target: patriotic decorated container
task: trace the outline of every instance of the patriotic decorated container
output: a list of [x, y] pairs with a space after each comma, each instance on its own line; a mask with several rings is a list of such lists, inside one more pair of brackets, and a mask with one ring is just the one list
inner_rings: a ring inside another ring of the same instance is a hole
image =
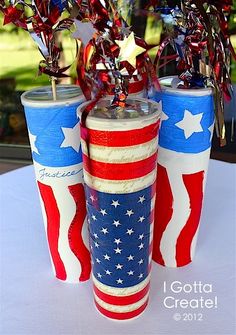
[[45, 87], [32, 90], [24, 93], [21, 98], [25, 111], [33, 160], [45, 227], [50, 253], [52, 263], [55, 275], [59, 279], [69, 283], [77, 283], [89, 279], [91, 269], [90, 254], [87, 247], [88, 243], [88, 236], [86, 222], [86, 207], [83, 183], [82, 160], [82, 155], [80, 141], [80, 128], [76, 110], [77, 108], [84, 100], [80, 90], [77, 86], [67, 85], [57, 85], [57, 101], [53, 101], [51, 87]]
[[[95, 305], [100, 312], [105, 316], [112, 319], [121, 320], [131, 319], [141, 314], [147, 306], [149, 294], [154, 211], [157, 149], [157, 139], [160, 121], [157, 103], [140, 98], [126, 100], [130, 106], [126, 108], [122, 119], [116, 119], [100, 118], [99, 110], [104, 111], [110, 104], [110, 99], [102, 99], [86, 118], [86, 127], [81, 126], [81, 133], [88, 217], [90, 236], [90, 244], [93, 268], [93, 285]], [[80, 113], [86, 106], [80, 108]]]
[[156, 93], [155, 99], [162, 108], [161, 123], [159, 138], [157, 184], [157, 194], [155, 210], [155, 216], [153, 250], [153, 259], [160, 264], [170, 267], [178, 267], [183, 266], [191, 262], [194, 256], [202, 207], [207, 172], [214, 124], [214, 111], [212, 90], [207, 88], [199, 89], [180, 89], [176, 88], [179, 79], [172, 77], [165, 77], [160, 80], [162, 87], [162, 91]]

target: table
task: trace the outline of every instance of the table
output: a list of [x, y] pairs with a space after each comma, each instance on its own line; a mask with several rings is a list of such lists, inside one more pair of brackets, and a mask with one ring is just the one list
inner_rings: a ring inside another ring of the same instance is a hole
[[[34, 175], [33, 167], [29, 166], [4, 174], [0, 177], [1, 195], [0, 202], [1, 224], [0, 244], [1, 258], [1, 298], [0, 303], [1, 311], [0, 334], [49, 335], [105, 335], [120, 334], [124, 335], [195, 334], [235, 334], [235, 240], [236, 208], [235, 204], [236, 194], [236, 165], [211, 160], [210, 163], [200, 230], [195, 258], [192, 264], [178, 269], [168, 269], [153, 263], [150, 301], [147, 309], [141, 317], [132, 321], [115, 322], [102, 317], [96, 310], [93, 303], [91, 282], [75, 285], [66, 284], [55, 279], [52, 273]], [[203, 300], [205, 305], [207, 299], [211, 299], [207, 304], [208, 308], [203, 305], [198, 308], [193, 308]], [[174, 303], [179, 304], [180, 299], [186, 299], [180, 307], [172, 308]], [[182, 307], [190, 304], [186, 309]]]

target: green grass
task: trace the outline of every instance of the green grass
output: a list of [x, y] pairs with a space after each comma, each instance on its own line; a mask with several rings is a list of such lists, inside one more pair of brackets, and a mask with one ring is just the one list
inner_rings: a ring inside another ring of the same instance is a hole
[[[44, 85], [49, 85], [49, 78], [45, 75], [38, 76], [38, 67], [39, 61], [43, 59], [43, 58], [28, 33], [24, 31], [20, 31], [19, 33], [14, 33], [0, 32], [0, 78], [14, 77], [16, 80], [16, 89], [22, 91]], [[158, 43], [161, 29], [160, 25], [156, 26], [153, 22], [152, 18], [149, 17], [145, 37], [146, 41], [150, 44]], [[75, 55], [75, 42], [69, 38], [68, 35], [63, 38], [63, 45], [65, 57], [65, 63], [70, 64], [74, 61]], [[233, 82], [236, 82], [236, 63], [233, 61], [231, 74]], [[232, 37], [232, 43], [236, 49], [236, 35]], [[150, 56], [153, 57], [157, 51], [151, 50]]]
[[[48, 85], [51, 84], [47, 75], [42, 75], [38, 76], [38, 64], [43, 58], [36, 46], [35, 46], [28, 33], [22, 31], [19, 33], [0, 33], [0, 79], [3, 78], [14, 77], [16, 80], [16, 90], [24, 91], [36, 87], [44, 85]], [[65, 53], [66, 64], [71, 64], [75, 57], [75, 44], [66, 37], [63, 42]]]

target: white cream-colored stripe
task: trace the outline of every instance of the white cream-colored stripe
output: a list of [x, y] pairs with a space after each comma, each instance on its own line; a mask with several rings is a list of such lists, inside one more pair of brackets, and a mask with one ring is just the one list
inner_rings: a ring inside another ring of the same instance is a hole
[[151, 200], [151, 211], [154, 209], [155, 205], [156, 197], [156, 193], [155, 193]]
[[197, 240], [199, 229], [200, 224], [199, 223], [198, 229], [196, 231], [191, 244], [190, 254], [191, 260], [193, 260], [195, 253], [195, 251]]
[[[148, 142], [141, 144], [132, 146], [120, 147], [110, 147], [102, 146], [91, 144], [89, 144], [89, 155], [90, 159], [101, 162], [108, 163], [130, 163], [138, 161], [143, 160], [151, 156], [157, 152], [157, 138], [156, 138]], [[87, 143], [83, 140], [81, 140], [82, 148], [83, 152], [88, 156]]]
[[93, 281], [96, 287], [101, 291], [106, 294], [115, 296], [119, 296], [119, 297], [132, 295], [139, 292], [140, 291], [146, 287], [150, 281], [150, 275], [147, 276], [147, 278], [138, 284], [130, 287], [121, 288], [113, 287], [106, 285], [100, 282], [96, 279], [94, 275], [92, 275]]
[[155, 182], [156, 178], [156, 168], [155, 170], [143, 177], [127, 180], [108, 180], [95, 177], [91, 176], [89, 173], [84, 170], [84, 178], [85, 182], [89, 187], [104, 193], [115, 193], [119, 194], [128, 193], [132, 193], [138, 191], [139, 191], [150, 186]]
[[76, 211], [76, 205], [73, 198], [68, 189], [64, 189], [63, 192], [58, 186], [53, 188], [54, 195], [57, 200], [57, 204], [60, 212], [60, 227], [58, 245], [58, 251], [65, 267], [66, 272], [67, 276], [66, 281], [70, 283], [78, 283], [81, 272], [81, 266], [79, 261], [71, 250], [69, 245], [68, 232], [72, 221], [75, 215]]
[[208, 149], [200, 153], [195, 154], [185, 153], [181, 153], [170, 150], [160, 147], [158, 149], [158, 163], [163, 166], [167, 168], [169, 170], [173, 169], [176, 170], [181, 171], [182, 174], [190, 174], [198, 172], [204, 170], [206, 174], [209, 162], [210, 150], [211, 149]]
[[148, 299], [149, 295], [149, 290], [148, 292], [144, 298], [143, 298], [136, 303], [128, 305], [123, 306], [119, 305], [112, 305], [105, 302], [96, 296], [95, 292], [94, 295], [95, 300], [100, 306], [108, 311], [116, 313], [126, 313], [134, 311], [138, 309], [145, 304]]
[[86, 216], [83, 224], [81, 233], [83, 241], [88, 250], [89, 250], [89, 234], [88, 225], [87, 216]]
[[182, 175], [195, 173], [200, 171], [204, 171], [204, 185], [206, 180], [206, 172], [208, 167], [210, 150], [209, 149], [199, 154], [193, 154], [179, 153], [166, 149], [160, 147], [158, 153], [158, 162], [167, 169], [167, 173], [169, 178], [173, 196], [173, 214], [162, 236], [160, 243], [160, 249], [165, 265], [171, 267], [176, 267], [176, 246], [177, 240], [189, 217], [191, 211], [190, 206], [190, 201], [189, 196], [183, 181]]

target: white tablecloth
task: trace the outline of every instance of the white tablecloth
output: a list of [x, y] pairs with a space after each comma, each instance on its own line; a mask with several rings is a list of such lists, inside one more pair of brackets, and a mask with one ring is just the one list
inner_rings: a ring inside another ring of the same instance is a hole
[[[235, 204], [236, 194], [236, 165], [210, 160], [210, 164], [200, 231], [195, 259], [191, 265], [177, 269], [168, 269], [153, 263], [150, 301], [148, 307], [142, 316], [132, 321], [116, 322], [106, 319], [97, 312], [93, 304], [91, 281], [78, 285], [64, 284], [53, 277], [44, 230], [32, 165], [0, 176], [1, 196], [0, 202], [1, 228], [0, 240], [1, 262], [1, 298], [0, 302], [1, 312], [0, 333], [6, 335], [27, 334], [48, 335], [72, 334], [105, 335], [120, 334], [124, 335], [193, 334], [235, 334], [235, 244], [236, 208]], [[191, 306], [196, 306], [196, 302], [190, 300], [202, 299], [212, 299], [214, 303], [212, 308], [180, 308], [167, 308], [164, 304], [164, 298], [168, 307], [177, 299], [186, 299]], [[184, 293], [175, 293], [171, 291], [170, 285], [176, 291], [185, 285], [185, 290], [193, 289], [198, 292]], [[205, 286], [205, 292], [201, 293], [200, 284], [209, 284], [213, 287], [211, 293], [209, 285]], [[166, 292], [164, 292], [164, 281], [166, 286]]]

